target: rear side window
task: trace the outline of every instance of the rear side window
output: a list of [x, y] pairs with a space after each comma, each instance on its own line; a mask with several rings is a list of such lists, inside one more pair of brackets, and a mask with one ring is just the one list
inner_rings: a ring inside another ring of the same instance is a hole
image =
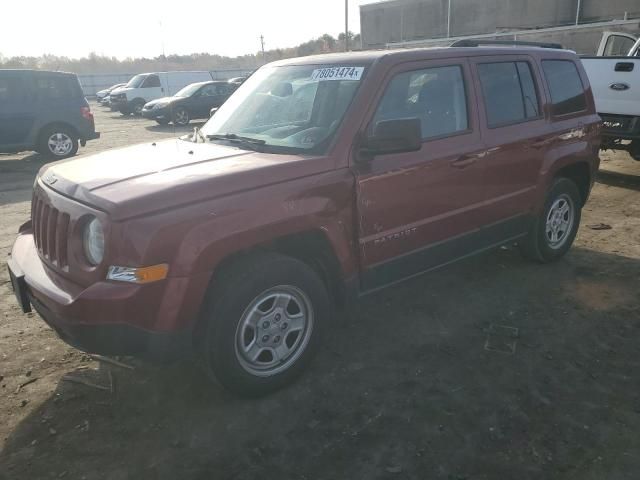
[[478, 64], [478, 70], [482, 87], [488, 126], [493, 127], [514, 123], [540, 117], [539, 103], [534, 81], [529, 64], [525, 62], [501, 62], [495, 63]]
[[409, 118], [417, 118], [421, 120], [422, 135], [423, 139], [448, 135], [467, 130], [468, 124], [467, 107], [463, 72], [461, 66], [446, 66], [401, 73], [393, 78], [387, 88], [376, 112], [372, 126], [381, 121], [386, 120]]
[[73, 77], [65, 76], [53, 76], [49, 77], [43, 76], [38, 76], [36, 80], [36, 89], [38, 93], [38, 97], [42, 99], [52, 100], [67, 99], [75, 98], [77, 93], [77, 83]]
[[559, 116], [586, 110], [587, 103], [583, 85], [576, 66], [573, 61], [563, 60], [543, 60], [542, 65], [545, 77], [549, 86], [552, 102], [552, 112], [554, 116]]

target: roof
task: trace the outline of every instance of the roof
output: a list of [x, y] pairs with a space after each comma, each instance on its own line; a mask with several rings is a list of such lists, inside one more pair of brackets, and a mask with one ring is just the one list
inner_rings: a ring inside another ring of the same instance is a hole
[[492, 46], [488, 47], [480, 46], [478, 47], [435, 47], [404, 49], [369, 50], [365, 51], [333, 53], [307, 56], [282, 60], [270, 63], [275, 66], [292, 65], [337, 64], [355, 63], [360, 64], [371, 64], [383, 58], [393, 58], [399, 61], [414, 61], [443, 58], [485, 56], [511, 54], [526, 54], [546, 52], [552, 52], [566, 54], [571, 54], [566, 50], [560, 50], [545, 48], [533, 47]]
[[57, 75], [71, 75], [76, 76], [75, 73], [59, 71], [40, 70], [36, 69], [0, 69], [0, 72], [4, 72], [21, 73], [28, 72], [36, 74]]

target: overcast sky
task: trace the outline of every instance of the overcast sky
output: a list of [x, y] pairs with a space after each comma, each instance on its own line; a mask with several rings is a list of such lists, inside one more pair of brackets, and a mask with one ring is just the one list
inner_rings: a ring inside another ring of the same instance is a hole
[[[72, 57], [86, 56], [90, 52], [123, 58], [141, 56], [151, 57], [161, 54], [163, 40], [166, 54], [204, 52], [233, 56], [257, 52], [260, 48], [260, 34], [265, 35], [265, 49], [294, 46], [302, 42], [326, 33], [336, 36], [344, 29], [344, 0], [200, 0], [170, 1], [162, 0], [0, 0], [2, 7], [0, 15], [0, 53], [5, 56], [24, 55], [38, 56], [47, 53]], [[349, 0], [349, 29], [359, 33], [359, 4], [372, 3], [372, 0]]]

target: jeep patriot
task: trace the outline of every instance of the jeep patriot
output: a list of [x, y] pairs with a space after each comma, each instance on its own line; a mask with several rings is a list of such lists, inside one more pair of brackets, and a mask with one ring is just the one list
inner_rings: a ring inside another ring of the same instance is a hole
[[196, 353], [206, 373], [234, 392], [246, 395], [263, 395], [292, 381], [307, 366], [336, 305], [459, 259], [507, 243], [518, 243], [525, 256], [540, 263], [560, 259], [572, 245], [599, 163], [600, 127], [587, 77], [575, 53], [543, 48], [463, 47], [334, 54], [291, 59], [268, 64], [254, 73], [200, 130], [182, 138], [128, 147], [43, 166], [34, 185], [31, 219], [21, 226], [8, 262], [15, 295], [25, 312], [33, 308], [67, 342], [87, 352], [167, 358], [186, 352]]

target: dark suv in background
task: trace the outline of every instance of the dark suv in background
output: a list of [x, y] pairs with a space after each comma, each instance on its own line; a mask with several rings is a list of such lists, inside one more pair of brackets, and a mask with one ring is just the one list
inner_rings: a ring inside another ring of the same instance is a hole
[[0, 70], [0, 152], [11, 153], [28, 150], [34, 150], [45, 156], [60, 159], [75, 155], [80, 143], [84, 146], [87, 140], [98, 138], [100, 134], [95, 131], [94, 118], [76, 75], [69, 73], [28, 70]]

